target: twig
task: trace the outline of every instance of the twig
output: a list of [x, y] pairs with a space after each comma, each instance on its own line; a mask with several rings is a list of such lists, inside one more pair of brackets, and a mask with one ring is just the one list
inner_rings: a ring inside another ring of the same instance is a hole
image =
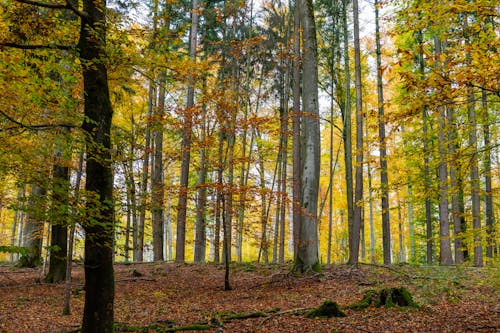
[[292, 309], [278, 312], [272, 314], [265, 318], [259, 323], [258, 328], [261, 328], [264, 324], [264, 323], [273, 318], [284, 315], [288, 314], [297, 315], [303, 314], [308, 311], [309, 311], [314, 308], [294, 308], [296, 309]]

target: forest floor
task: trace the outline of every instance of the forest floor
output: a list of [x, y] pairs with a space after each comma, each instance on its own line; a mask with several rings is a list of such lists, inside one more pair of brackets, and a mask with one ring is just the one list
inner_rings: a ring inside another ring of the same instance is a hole
[[[170, 263], [151, 263], [147, 264], [116, 264], [115, 269], [116, 288], [115, 317], [118, 332], [168, 332], [194, 324], [198, 329], [206, 328], [208, 332], [459, 332], [500, 332], [500, 271], [498, 267], [478, 269], [467, 267], [417, 267], [406, 265], [386, 267], [371, 265], [352, 267], [343, 265], [325, 266], [322, 273], [310, 276], [296, 277], [289, 274], [290, 266], [246, 264], [232, 264], [230, 278], [232, 290], [224, 291], [224, 270], [222, 266], [210, 264], [200, 265], [191, 264], [181, 265]], [[35, 332], [77, 332], [81, 321], [84, 299], [82, 266], [74, 265], [71, 303], [72, 315], [61, 316], [64, 284], [49, 285], [40, 282], [41, 269], [18, 269], [4, 264], [0, 269], [0, 333]], [[394, 286], [408, 288], [419, 307], [369, 307], [359, 312], [344, 307], [360, 301], [367, 290]], [[321, 318], [307, 318], [304, 314], [307, 310], [321, 305], [326, 300], [336, 301], [342, 308], [347, 317]]]

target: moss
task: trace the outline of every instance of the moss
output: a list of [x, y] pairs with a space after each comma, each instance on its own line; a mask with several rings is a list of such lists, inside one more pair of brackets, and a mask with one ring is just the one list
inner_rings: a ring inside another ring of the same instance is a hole
[[313, 264], [311, 266], [307, 266], [299, 256], [298, 255], [295, 259], [294, 264], [292, 268], [292, 273], [296, 274], [297, 275], [301, 275], [305, 273], [318, 272], [318, 273], [322, 271], [321, 265], [318, 260]]
[[398, 306], [405, 307], [418, 307], [418, 305], [414, 302], [410, 293], [407, 288], [403, 287], [394, 287], [392, 288], [387, 288], [383, 289], [378, 292], [375, 290], [368, 290], [365, 294], [362, 299], [359, 303], [355, 303], [348, 306], [346, 308], [354, 310], [362, 310], [368, 307], [373, 304], [377, 307], [383, 306], [390, 307]]
[[344, 317], [346, 316], [341, 310], [337, 303], [329, 300], [326, 300], [325, 302], [318, 307], [308, 312], [304, 315], [308, 318], [323, 318], [340, 317]]
[[313, 263], [312, 270], [319, 273], [323, 270], [322, 269], [321, 264], [318, 262], [320, 261], [316, 262], [314, 265]]
[[378, 292], [374, 290], [368, 290], [365, 294], [362, 299], [359, 303], [355, 303], [348, 306], [347, 307], [347, 308], [358, 311], [364, 309], [368, 307], [373, 303], [375, 302], [378, 297]]
[[383, 305], [387, 307], [399, 306], [406, 307], [408, 306], [413, 307], [418, 307], [418, 305], [414, 302], [412, 297], [410, 293], [407, 288], [403, 287], [394, 287], [390, 288], [382, 289], [379, 294], [379, 298], [375, 306], [381, 306]]

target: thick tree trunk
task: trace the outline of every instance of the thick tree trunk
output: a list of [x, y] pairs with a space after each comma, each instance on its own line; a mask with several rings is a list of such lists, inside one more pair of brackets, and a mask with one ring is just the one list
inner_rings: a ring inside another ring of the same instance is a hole
[[382, 226], [383, 252], [384, 264], [387, 265], [391, 264], [391, 249], [390, 218], [389, 195], [389, 190], [387, 166], [385, 124], [385, 111], [383, 89], [383, 75], [381, 59], [381, 47], [379, 21], [379, 2], [376, 0], [375, 3], [376, 51], [377, 71], [377, 83], [378, 105], [379, 148], [380, 156], [380, 168], [381, 194]]
[[106, 36], [106, 0], [83, 0], [83, 11], [88, 14], [81, 19], [81, 25], [80, 38], [78, 46], [82, 63], [84, 84], [84, 110], [85, 120], [82, 126], [87, 139], [86, 183], [87, 219], [83, 224], [86, 233], [85, 244], [85, 300], [82, 329], [82, 333], [110, 333], [114, 331], [114, 318], [113, 314], [114, 294], [113, 247], [114, 225], [113, 182], [111, 159], [111, 133], [112, 107], [110, 101], [108, 86], [107, 70], [104, 63]]
[[301, 10], [301, 17], [303, 52], [303, 97], [304, 109], [303, 124], [304, 128], [303, 135], [304, 150], [301, 180], [302, 185], [301, 208], [304, 212], [299, 222], [299, 239], [294, 269], [298, 272], [305, 272], [313, 270], [319, 270], [318, 239], [318, 222], [317, 218], [319, 181], [320, 173], [320, 136], [318, 90], [317, 44], [314, 14], [312, 0], [300, 0]]

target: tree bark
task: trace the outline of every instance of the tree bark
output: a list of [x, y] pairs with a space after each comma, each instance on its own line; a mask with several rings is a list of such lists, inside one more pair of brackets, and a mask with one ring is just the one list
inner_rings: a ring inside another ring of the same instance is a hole
[[154, 115], [155, 121], [153, 134], [154, 140], [154, 161], [152, 171], [151, 183], [152, 201], [152, 227], [153, 255], [154, 261], [164, 261], [163, 250], [163, 241], [164, 237], [163, 233], [164, 227], [164, 194], [165, 190], [164, 179], [163, 152], [163, 126], [165, 103], [165, 95], [166, 73], [162, 71], [159, 76], [159, 83], [158, 106]]
[[147, 120], [145, 132], [145, 139], [144, 154], [142, 160], [141, 181], [139, 209], [140, 209], [137, 230], [136, 246], [134, 249], [134, 261], [141, 262], [144, 260], [143, 254], [144, 248], [144, 230], [146, 215], [148, 187], [149, 169], [151, 146], [151, 119], [153, 114], [153, 110], [155, 106], [155, 92], [153, 80], [150, 80], [149, 84], [148, 99], [148, 107]]
[[343, 134], [344, 150], [345, 172], [345, 176], [347, 204], [348, 235], [349, 245], [353, 237], [354, 229], [353, 223], [354, 207], [352, 164], [352, 143], [351, 120], [351, 103], [350, 84], [351, 80], [350, 76], [349, 45], [349, 39], [347, 17], [348, 9], [347, 11], [348, 1], [346, 0], [342, 0], [343, 7], [342, 12], [344, 39], [344, 61], [345, 83], [345, 102], [343, 106]]
[[301, 99], [300, 101], [301, 87], [300, 81], [301, 73], [301, 54], [300, 50], [301, 26], [300, 18], [301, 14], [300, 3], [301, 0], [295, 0], [294, 5], [294, 32], [293, 55], [293, 114], [292, 118], [293, 136], [293, 161], [292, 208], [293, 215], [292, 219], [293, 231], [293, 237], [294, 257], [297, 257], [297, 250], [299, 226], [302, 214], [300, 205], [301, 201], [301, 146], [300, 140], [301, 136]]
[[[438, 138], [439, 164], [438, 168], [439, 186], [439, 224], [440, 228], [439, 232], [440, 240], [440, 265], [451, 266], [453, 263], [450, 240], [449, 214], [448, 195], [448, 183], [447, 152], [445, 132], [447, 127], [446, 120], [446, 110], [444, 106], [439, 106], [437, 111], [438, 113], [438, 123], [439, 129]], [[434, 38], [435, 54], [438, 58], [442, 53], [442, 41], [437, 37]], [[437, 66], [441, 66], [439, 62]], [[439, 90], [438, 93], [443, 94]]]
[[[61, 146], [55, 150], [55, 160], [53, 168], [52, 187], [52, 204], [50, 217], [52, 222], [51, 235], [50, 261], [48, 274], [45, 278], [45, 283], [56, 283], [64, 280], [66, 276], [67, 256], [68, 223], [69, 215], [69, 168], [63, 165], [62, 161], [63, 155]], [[66, 133], [62, 133], [64, 136]], [[65, 140], [65, 138], [60, 139]]]
[[27, 254], [22, 256], [19, 263], [19, 267], [36, 267], [42, 265], [42, 259], [41, 255], [43, 239], [43, 216], [45, 215], [44, 206], [46, 191], [43, 187], [33, 184], [31, 187], [31, 192], [29, 196], [27, 208], [26, 220], [23, 227], [23, 246], [29, 250]]
[[487, 99], [486, 93], [483, 89], [482, 94], [482, 114], [484, 145], [485, 149], [483, 161], [484, 169], [485, 212], [487, 240], [486, 241], [486, 258], [493, 258], [493, 251], [496, 242], [494, 236], [494, 231], [495, 219], [493, 207], [492, 171], [491, 168], [491, 158], [490, 123]]
[[301, 17], [303, 53], [303, 93], [302, 97], [304, 105], [303, 130], [304, 150], [301, 180], [302, 185], [301, 208], [304, 212], [299, 222], [299, 239], [294, 270], [301, 273], [319, 270], [318, 239], [318, 222], [317, 217], [320, 168], [320, 136], [318, 90], [317, 44], [314, 14], [312, 0], [300, 0], [301, 12]]
[[451, 160], [449, 170], [451, 197], [451, 215], [453, 224], [455, 263], [457, 264], [461, 264], [465, 261], [466, 251], [463, 236], [464, 229], [461, 228], [465, 225], [464, 209], [464, 204], [459, 202], [463, 199], [463, 183], [460, 176], [461, 164], [457, 151], [459, 150], [459, 145], [456, 121], [455, 116], [455, 111], [452, 107], [447, 110], [447, 119], [449, 131], [448, 141], [449, 140], [448, 152]]
[[[429, 166], [429, 156], [430, 152], [429, 143], [429, 132], [428, 128], [429, 118], [427, 107], [425, 105], [422, 111], [423, 133], [423, 137], [424, 145], [423, 149], [424, 153], [424, 177], [425, 189], [428, 190], [431, 188], [431, 182]], [[433, 233], [431, 203], [430, 195], [426, 195], [425, 202], [426, 239], [426, 258], [427, 264], [432, 264], [433, 260]], [[419, 30], [417, 36], [420, 48], [418, 61], [419, 71], [421, 75], [425, 75], [425, 64], [423, 50], [423, 32]]]
[[113, 181], [111, 159], [111, 123], [113, 111], [110, 101], [108, 85], [107, 71], [104, 61], [106, 42], [106, 0], [83, 0], [83, 10], [87, 15], [81, 18], [81, 28], [78, 46], [82, 67], [84, 83], [84, 110], [85, 120], [82, 127], [86, 136], [87, 155], [86, 166], [87, 175], [85, 188], [87, 196], [86, 201], [87, 220], [83, 224], [86, 233], [85, 242], [85, 301], [82, 328], [82, 333], [110, 333], [114, 331], [114, 318], [113, 314], [114, 296], [113, 248], [114, 224]]
[[385, 125], [385, 110], [383, 90], [383, 74], [381, 58], [381, 46], [379, 20], [379, 1], [375, 0], [375, 20], [377, 73], [378, 116], [379, 141], [380, 163], [380, 170], [381, 194], [382, 226], [383, 252], [384, 264], [387, 265], [391, 264], [391, 245], [390, 222], [389, 191], [387, 164], [387, 156]]
[[355, 178], [355, 192], [352, 231], [349, 241], [349, 264], [354, 265], [358, 263], [359, 259], [360, 236], [363, 214], [362, 215], [363, 205], [363, 126], [362, 93], [361, 68], [359, 32], [359, 15], [358, 0], [353, 0], [354, 35], [355, 80], [356, 100], [356, 155]]

